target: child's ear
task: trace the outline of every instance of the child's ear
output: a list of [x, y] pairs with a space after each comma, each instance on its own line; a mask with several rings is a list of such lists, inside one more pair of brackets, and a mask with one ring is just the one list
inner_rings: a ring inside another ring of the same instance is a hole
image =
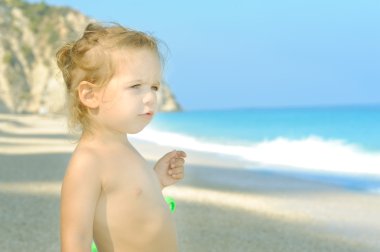
[[79, 98], [84, 105], [90, 108], [97, 108], [99, 105], [99, 91], [97, 91], [96, 87], [93, 83], [86, 81], [81, 81], [78, 86], [78, 92]]

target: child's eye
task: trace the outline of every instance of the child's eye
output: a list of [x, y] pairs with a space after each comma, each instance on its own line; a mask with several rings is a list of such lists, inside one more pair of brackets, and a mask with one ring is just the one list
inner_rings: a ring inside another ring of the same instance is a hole
[[137, 84], [130, 87], [134, 88], [140, 86], [142, 84]]
[[160, 87], [156, 86], [151, 87], [156, 91], [160, 90], [159, 89], [159, 88]]

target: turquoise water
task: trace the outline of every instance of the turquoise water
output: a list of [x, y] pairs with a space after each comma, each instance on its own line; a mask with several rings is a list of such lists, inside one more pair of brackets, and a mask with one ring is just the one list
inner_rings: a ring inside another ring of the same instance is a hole
[[362, 188], [374, 192], [380, 191], [380, 105], [376, 106], [353, 106], [331, 107], [285, 108], [214, 110], [192, 111], [176, 113], [157, 113], [141, 137], [158, 143], [204, 151], [230, 155], [253, 163], [246, 168], [258, 169], [257, 163], [264, 167], [271, 167], [275, 170], [311, 179], [321, 180], [346, 186], [357, 189]]
[[154, 127], [160, 130], [175, 132], [195, 137], [198, 139], [224, 144], [240, 144], [244, 145], [277, 138], [282, 137], [289, 139], [301, 139], [313, 135], [319, 136], [325, 139], [342, 139], [348, 143], [352, 143], [368, 151], [380, 151], [380, 106], [366, 107], [346, 107], [312, 108], [268, 109], [244, 109], [213, 111], [201, 111], [177, 113], [159, 113], [152, 122]]

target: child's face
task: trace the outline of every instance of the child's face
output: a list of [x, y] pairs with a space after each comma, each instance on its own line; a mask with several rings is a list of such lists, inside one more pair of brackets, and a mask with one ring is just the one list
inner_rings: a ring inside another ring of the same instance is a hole
[[145, 115], [149, 112], [154, 113], [157, 111], [157, 89], [159, 88], [161, 79], [161, 67], [159, 58], [155, 53], [148, 49], [129, 49], [127, 50], [120, 50], [116, 52], [116, 70], [115, 74], [103, 91], [101, 102], [99, 109], [99, 118], [106, 127], [110, 129], [115, 130], [121, 133], [128, 133], [132, 134], [140, 132], [151, 120], [153, 115]]

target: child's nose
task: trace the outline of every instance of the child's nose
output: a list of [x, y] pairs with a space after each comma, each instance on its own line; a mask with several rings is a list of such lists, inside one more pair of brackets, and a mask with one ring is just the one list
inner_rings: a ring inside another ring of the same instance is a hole
[[155, 104], [157, 97], [156, 95], [156, 91], [152, 90], [148, 91], [147, 91], [144, 96], [143, 101], [146, 104]]

